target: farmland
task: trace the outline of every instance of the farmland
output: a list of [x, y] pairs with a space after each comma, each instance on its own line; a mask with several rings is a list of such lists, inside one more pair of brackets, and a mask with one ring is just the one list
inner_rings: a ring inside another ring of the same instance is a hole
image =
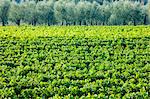
[[148, 26], [80, 26], [35, 26], [37, 27], [29, 26], [8, 26], [4, 27], [0, 27], [0, 98], [19, 98], [24, 99], [45, 98], [52, 98], [57, 99], [64, 98], [68, 99], [69, 98], [84, 98], [89, 99], [93, 98], [98, 99], [96, 98], [108, 99], [106, 98], [115, 99], [121, 99], [119, 98], [128, 99], [132, 98], [141, 99], [148, 99], [150, 96], [150, 27]]

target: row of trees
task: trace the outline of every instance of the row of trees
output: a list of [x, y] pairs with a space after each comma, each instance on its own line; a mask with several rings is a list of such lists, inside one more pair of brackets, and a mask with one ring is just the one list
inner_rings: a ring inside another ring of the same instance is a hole
[[28, 0], [24, 0], [21, 2], [16, 2], [16, 0], [0, 0], [0, 20], [3, 26], [9, 23], [14, 23], [18, 25], [22, 23], [26, 23], [34, 25], [44, 24], [51, 25], [129, 25], [127, 24], [133, 25], [137, 25], [148, 24], [149, 7], [148, 4], [146, 5], [139, 3], [141, 2], [125, 1], [104, 2], [101, 4], [93, 0], [95, 2], [91, 2], [86, 0], [51, 0], [47, 1], [47, 0], [36, 2], [37, 1]]
[[[77, 3], [81, 1], [95, 2], [96, 2], [102, 5], [104, 1], [105, 3], [105, 1], [110, 2], [118, 1], [120, 0], [66, 0], [68, 1], [73, 1]], [[35, 1], [36, 3], [42, 1], [51, 1], [49, 0], [10, 0], [13, 1], [17, 1], [15, 2], [19, 3], [23, 1]], [[144, 4], [144, 5], [148, 3], [148, 0], [128, 0], [131, 1], [136, 1]], [[60, 1], [58, 0], [53, 0], [56, 1]], [[65, 0], [63, 0], [65, 1], [67, 1]]]

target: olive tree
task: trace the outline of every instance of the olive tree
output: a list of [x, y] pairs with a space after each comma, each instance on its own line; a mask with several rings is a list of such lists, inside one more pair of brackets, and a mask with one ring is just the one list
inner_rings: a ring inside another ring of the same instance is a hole
[[67, 16], [66, 7], [66, 2], [65, 2], [62, 0], [58, 1], [57, 1], [54, 6], [54, 15], [56, 19], [57, 23], [61, 23], [61, 25], [67, 24], [66, 23], [66, 14]]
[[54, 19], [55, 21], [54, 14], [54, 8], [53, 10], [54, 5], [54, 1], [52, 0], [50, 1], [46, 1], [48, 2], [44, 1], [38, 2], [36, 7], [37, 9], [37, 13], [39, 14], [38, 17], [38, 21], [41, 23], [46, 23], [48, 25], [54, 24]]
[[112, 3], [111, 15], [108, 22], [109, 22], [110, 25], [123, 25], [125, 22], [126, 18], [129, 13], [126, 13], [128, 11], [129, 12], [128, 9], [124, 9], [125, 7], [124, 6], [124, 2], [122, 1], [117, 1]]
[[135, 2], [132, 6], [133, 6], [131, 13], [132, 21], [133, 19], [133, 24], [136, 25], [144, 24], [145, 12], [146, 14], [143, 4], [142, 6], [139, 2]]
[[146, 20], [149, 25], [150, 23], [150, 3], [148, 3], [145, 7], [147, 18]]
[[111, 10], [112, 10], [112, 6], [111, 3], [109, 3], [105, 2], [102, 6], [101, 4], [100, 11], [102, 11], [98, 13], [101, 13], [101, 18], [100, 18], [102, 26], [103, 25], [109, 25], [108, 21], [109, 21], [110, 16], [112, 15]]
[[75, 25], [78, 19], [77, 15], [77, 11], [76, 8], [77, 10], [75, 2], [67, 2], [65, 6], [66, 14], [66, 24], [69, 25]]
[[90, 25], [100, 25], [103, 21], [104, 17], [103, 19], [103, 12], [102, 14], [103, 10], [102, 12], [102, 6], [97, 3], [98, 2], [93, 2], [91, 8], [91, 13], [90, 22], [91, 20]]
[[18, 25], [20, 25], [21, 20], [23, 20], [25, 15], [25, 10], [24, 3], [23, 2], [19, 4], [15, 2], [12, 2], [11, 5], [9, 13], [9, 19], [13, 22], [14, 22]]
[[111, 15], [108, 22], [109, 22], [110, 25], [124, 25], [131, 24], [135, 25], [140, 24], [144, 24], [144, 18], [145, 12], [144, 8], [140, 3], [136, 2], [134, 3], [130, 1], [115, 1], [117, 2], [113, 2], [112, 5]]
[[5, 26], [8, 22], [8, 14], [10, 6], [10, 1], [8, 0], [0, 0], [0, 21], [1, 21], [3, 26]]
[[81, 1], [76, 5], [77, 9], [77, 13], [78, 17], [79, 25], [88, 25], [86, 24], [90, 21], [92, 20], [90, 20], [92, 16], [91, 17], [91, 13], [92, 9], [91, 11], [92, 5], [90, 2], [85, 1]]
[[25, 13], [24, 20], [24, 21], [29, 23], [30, 24], [34, 25], [35, 26], [36, 25], [38, 21], [38, 17], [39, 13], [38, 14], [37, 9], [36, 2], [34, 1], [27, 1], [25, 2], [24, 3], [25, 11], [24, 15]]

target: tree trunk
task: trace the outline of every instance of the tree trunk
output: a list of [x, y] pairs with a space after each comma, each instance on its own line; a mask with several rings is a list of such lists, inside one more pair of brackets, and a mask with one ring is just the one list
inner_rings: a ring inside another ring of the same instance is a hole
[[19, 27], [20, 25], [20, 20], [17, 20], [16, 23]]
[[47, 22], [48, 26], [52, 25], [50, 23], [50, 20], [48, 20], [48, 24]]
[[147, 15], [145, 15], [144, 18], [144, 25], [147, 25]]
[[104, 22], [102, 22], [102, 25], [104, 25]]
[[125, 20], [123, 21], [123, 25], [126, 25]]
[[96, 20], [96, 26], [98, 24]]
[[136, 25], [136, 21], [134, 20], [133, 19], [134, 23], [133, 21], [134, 25], [135, 27]]
[[51, 25], [48, 21], [48, 26], [50, 26]]
[[92, 21], [91, 20], [91, 25], [93, 25]]
[[79, 25], [81, 26], [82, 25], [82, 21], [80, 21]]
[[32, 25], [35, 26], [36, 26], [36, 20], [33, 20]]
[[83, 25], [86, 25], [86, 21], [83, 21]]
[[76, 25], [76, 22], [72, 23], [75, 25]]
[[6, 21], [2, 20], [2, 26], [5, 26], [5, 22]]

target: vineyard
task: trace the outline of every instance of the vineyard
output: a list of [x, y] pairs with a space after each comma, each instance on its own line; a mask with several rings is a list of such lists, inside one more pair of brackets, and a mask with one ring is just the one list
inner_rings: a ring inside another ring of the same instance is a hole
[[29, 26], [22, 26], [18, 27], [14, 26], [7, 26], [5, 27], [0, 27], [0, 98], [2, 99], [6, 98], [17, 99], [17, 98], [24, 99], [32, 99], [41, 98], [45, 99], [49, 98], [60, 99], [64, 98], [67, 99], [109, 99], [148, 99], [150, 96], [150, 26], [101, 26], [50, 26], [52, 27], [44, 26], [39, 26], [35, 27]]

